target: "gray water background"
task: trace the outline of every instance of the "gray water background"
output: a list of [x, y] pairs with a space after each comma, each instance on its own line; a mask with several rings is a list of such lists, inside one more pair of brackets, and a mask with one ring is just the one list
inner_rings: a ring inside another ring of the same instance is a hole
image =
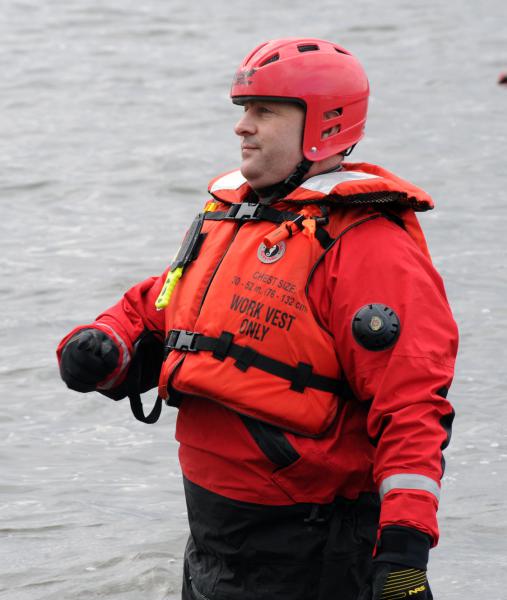
[[322, 1], [192, 2], [152, 0], [0, 1], [0, 32], [0, 418], [0, 599], [177, 599], [187, 522], [173, 434], [176, 411], [167, 408], [156, 427], [135, 422], [126, 402], [115, 403], [96, 394], [80, 395], [66, 389], [58, 376], [54, 352], [58, 340], [76, 324], [87, 323], [137, 281], [164, 270], [193, 214], [203, 206], [207, 181], [217, 173], [237, 167], [240, 152], [232, 128], [240, 110], [227, 100], [231, 76], [242, 57], [261, 40], [288, 35], [308, 35], [338, 41], [361, 57], [371, 80], [372, 94], [367, 135], [352, 158], [381, 164], [431, 192], [438, 209], [421, 217], [436, 264], [442, 274], [462, 337], [455, 383], [449, 395], [457, 414], [439, 514], [442, 538], [431, 559], [430, 578], [436, 599], [507, 599], [506, 432], [506, 192], [507, 88], [496, 84], [498, 73], [507, 69], [507, 12], [503, 0], [429, 2]]

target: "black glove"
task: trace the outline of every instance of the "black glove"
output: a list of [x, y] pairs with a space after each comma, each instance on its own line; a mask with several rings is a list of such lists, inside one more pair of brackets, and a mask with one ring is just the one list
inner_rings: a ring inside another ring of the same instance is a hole
[[68, 341], [62, 351], [60, 363], [60, 375], [69, 388], [81, 392], [87, 392], [96, 390], [97, 384], [106, 378], [118, 365], [120, 351], [112, 338], [98, 329], [91, 328], [81, 330]]
[[405, 598], [415, 600], [434, 600], [427, 579], [426, 572], [429, 550], [431, 543], [430, 537], [423, 533], [411, 528], [398, 526], [388, 526], [382, 532], [381, 537], [377, 545], [377, 554], [374, 560], [370, 580], [359, 596], [359, 600], [401, 600]]

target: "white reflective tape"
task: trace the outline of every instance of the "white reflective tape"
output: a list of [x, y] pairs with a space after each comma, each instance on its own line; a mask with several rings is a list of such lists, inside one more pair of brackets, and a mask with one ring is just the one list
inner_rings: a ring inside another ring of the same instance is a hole
[[327, 194], [336, 186], [345, 182], [378, 178], [378, 176], [366, 173], [353, 171], [339, 171], [329, 173], [321, 174], [304, 181], [301, 185], [302, 188]]
[[383, 480], [380, 486], [379, 490], [381, 501], [388, 492], [394, 489], [407, 489], [422, 490], [431, 493], [439, 500], [440, 496], [440, 488], [437, 482], [430, 478], [419, 474], [409, 474], [403, 473], [390, 476]]
[[115, 377], [96, 389], [100, 389], [107, 390], [113, 388], [117, 381], [121, 377], [128, 365], [130, 361], [130, 354], [127, 346], [123, 339], [119, 336], [113, 328], [106, 324], [102, 323], [100, 325], [105, 329], [107, 329], [111, 336], [121, 348], [122, 360], [121, 366], [119, 371]]
[[210, 193], [212, 193], [222, 189], [231, 189], [235, 190], [237, 189], [246, 182], [246, 180], [239, 169], [220, 178], [214, 183], [210, 189]]

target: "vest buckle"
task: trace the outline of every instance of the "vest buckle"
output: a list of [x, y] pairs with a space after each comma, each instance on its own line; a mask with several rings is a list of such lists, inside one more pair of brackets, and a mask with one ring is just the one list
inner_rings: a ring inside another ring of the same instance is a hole
[[188, 352], [197, 352], [196, 343], [197, 339], [201, 334], [194, 332], [173, 329], [168, 333], [164, 347], [166, 357], [171, 350], [176, 350]]
[[236, 203], [232, 204], [227, 213], [225, 219], [242, 220], [240, 221], [253, 220], [260, 220], [259, 211], [261, 205], [257, 203], [252, 203], [244, 202], [242, 203]]

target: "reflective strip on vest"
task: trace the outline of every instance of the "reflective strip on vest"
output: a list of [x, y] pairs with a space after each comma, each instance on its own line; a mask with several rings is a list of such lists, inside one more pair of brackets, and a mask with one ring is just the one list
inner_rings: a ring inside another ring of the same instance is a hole
[[379, 176], [357, 171], [339, 171], [318, 175], [303, 182], [300, 187], [304, 189], [320, 192], [324, 194], [329, 194], [332, 189], [337, 185], [344, 182], [379, 178]]
[[400, 474], [390, 476], [383, 480], [379, 489], [381, 501], [387, 493], [394, 489], [410, 489], [426, 491], [432, 493], [439, 501], [440, 495], [440, 488], [437, 482], [430, 478], [422, 475], [414, 474]]
[[240, 170], [236, 170], [219, 178], [211, 187], [209, 191], [212, 193], [222, 189], [226, 189], [235, 190], [241, 187], [246, 181], [242, 174]]

